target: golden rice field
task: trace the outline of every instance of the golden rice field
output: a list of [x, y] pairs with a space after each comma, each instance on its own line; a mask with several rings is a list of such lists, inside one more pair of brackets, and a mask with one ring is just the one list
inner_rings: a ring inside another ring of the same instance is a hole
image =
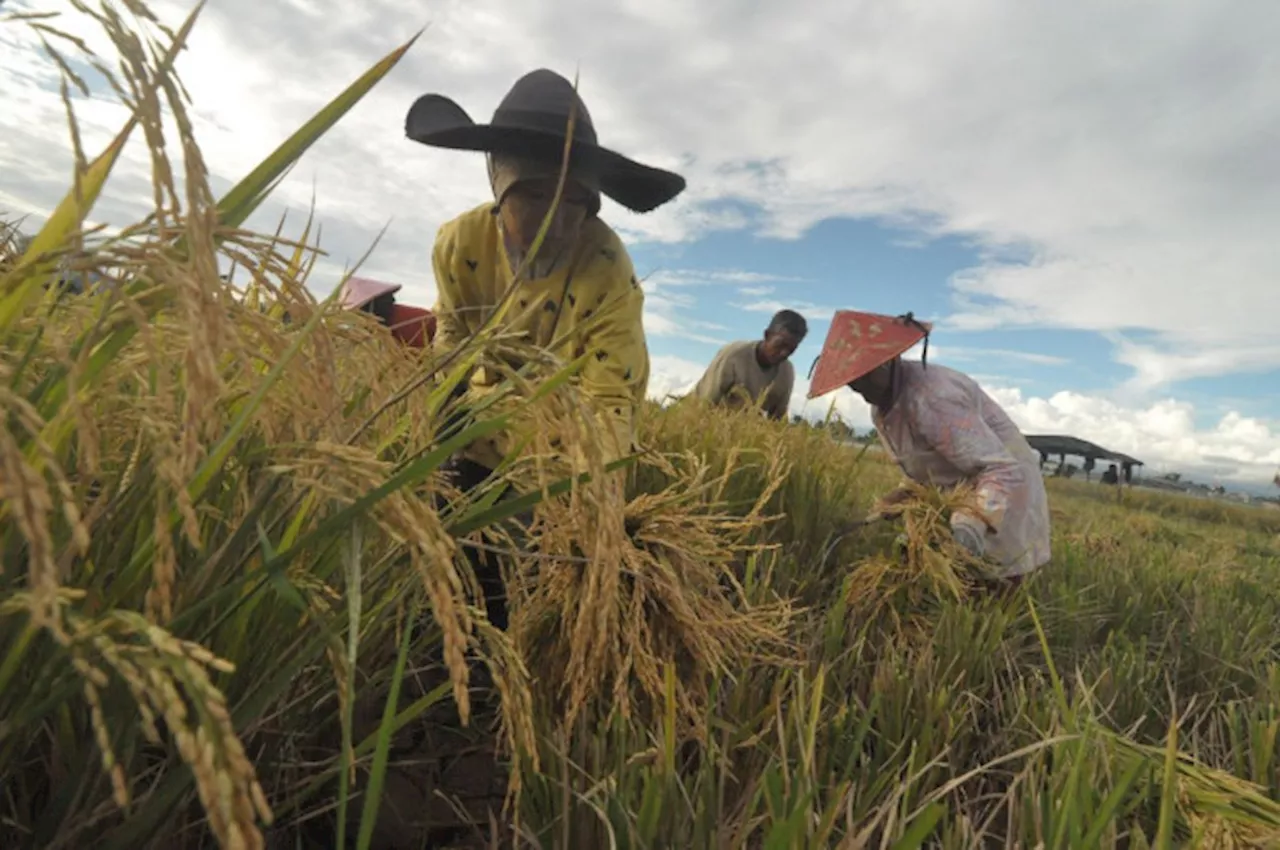
[[[0, 713], [0, 848], [397, 847], [679, 848], [1280, 847], [1280, 517], [1263, 511], [1052, 480], [1054, 561], [1014, 596], [998, 600], [975, 592], [974, 571], [938, 533], [957, 498], [923, 490], [899, 523], [864, 528], [831, 547], [834, 530], [862, 514], [897, 478], [883, 457], [834, 442], [826, 431], [682, 405], [645, 412], [642, 456], [607, 476], [572, 364], [562, 364], [493, 328], [441, 361], [401, 350], [379, 329], [316, 301], [305, 286], [315, 254], [310, 223], [289, 238], [240, 229], [290, 164], [399, 60], [389, 55], [224, 197], [213, 197], [168, 57], [184, 37], [108, 5], [98, 21], [120, 54], [101, 58], [138, 111], [122, 134], [143, 137], [154, 154], [155, 214], [117, 233], [85, 224], [119, 150], [86, 151], [76, 184], [25, 252], [0, 231]], [[439, 464], [466, 441], [507, 426], [531, 435], [524, 457], [505, 473], [523, 495], [512, 501], [447, 491]], [[508, 633], [487, 625], [461, 540], [502, 552], [514, 608]], [[497, 394], [464, 410], [449, 391], [479, 362], [508, 376]], [[91, 270], [110, 284], [94, 295], [58, 297], [46, 285], [59, 274]], [[250, 288], [234, 290], [218, 274], [234, 262]], [[888, 556], [896, 534], [909, 533], [905, 564]], [[581, 446], [570, 463], [552, 444]], [[51, 47], [80, 50], [48, 30]]]

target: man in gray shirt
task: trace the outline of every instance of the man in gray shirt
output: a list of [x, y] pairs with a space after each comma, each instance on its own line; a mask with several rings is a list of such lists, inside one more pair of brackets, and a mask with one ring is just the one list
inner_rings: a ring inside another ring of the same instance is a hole
[[781, 420], [786, 418], [794, 382], [794, 368], [789, 359], [807, 334], [807, 322], [801, 315], [791, 310], [782, 310], [775, 314], [761, 340], [732, 342], [719, 351], [694, 389], [693, 394], [709, 403], [737, 407], [760, 401], [761, 408], [773, 419]]

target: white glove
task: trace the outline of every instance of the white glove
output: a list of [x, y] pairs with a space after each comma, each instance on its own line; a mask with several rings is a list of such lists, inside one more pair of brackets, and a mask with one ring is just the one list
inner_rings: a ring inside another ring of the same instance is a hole
[[954, 539], [975, 557], [980, 559], [984, 557], [986, 548], [986, 530], [981, 522], [966, 515], [953, 515], [951, 526]]

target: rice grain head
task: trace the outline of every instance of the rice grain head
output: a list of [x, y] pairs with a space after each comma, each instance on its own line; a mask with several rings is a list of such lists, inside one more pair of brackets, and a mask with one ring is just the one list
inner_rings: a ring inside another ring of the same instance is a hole
[[[759, 513], [771, 494], [766, 494], [746, 517], [733, 516], [714, 497], [733, 468], [713, 479], [705, 460], [690, 454], [677, 458], [649, 457], [642, 461], [675, 473], [676, 482], [660, 493], [637, 496], [623, 506], [621, 518], [607, 513], [617, 505], [544, 504], [535, 530], [539, 559], [523, 562], [522, 600], [513, 613], [512, 631], [538, 685], [537, 697], [564, 730], [585, 714], [597, 718], [614, 709], [643, 723], [661, 716], [666, 698], [665, 669], [674, 666], [679, 719], [688, 734], [703, 735], [710, 680], [754, 665], [794, 663], [797, 651], [787, 633], [795, 612], [787, 600], [752, 606], [743, 598], [733, 570], [738, 559], [759, 546], [750, 541], [766, 520]], [[607, 518], [622, 536], [581, 536], [578, 529], [598, 529]]]
[[933, 603], [944, 598], [961, 599], [969, 595], [979, 583], [990, 576], [990, 568], [956, 542], [951, 532], [950, 518], [957, 510], [983, 516], [972, 486], [966, 485], [945, 489], [913, 483], [907, 485], [910, 497], [899, 506], [905, 544], [897, 557], [891, 554], [876, 554], [853, 564], [845, 583], [846, 602], [859, 619], [883, 618], [892, 624], [891, 629], [898, 632], [920, 623], [918, 615], [929, 611]]

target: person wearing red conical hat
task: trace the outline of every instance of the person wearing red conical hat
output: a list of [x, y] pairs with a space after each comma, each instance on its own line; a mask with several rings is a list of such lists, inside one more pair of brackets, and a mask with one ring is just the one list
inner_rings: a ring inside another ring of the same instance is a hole
[[[976, 556], [997, 564], [1003, 577], [1015, 584], [1050, 559], [1050, 521], [1047, 496], [1039, 469], [1039, 457], [1005, 411], [969, 377], [952, 369], [927, 363], [929, 324], [916, 321], [911, 314], [898, 317], [840, 310], [834, 315], [823, 350], [812, 372], [809, 398], [816, 398], [847, 385], [872, 406], [872, 418], [882, 444], [910, 480], [949, 488], [966, 481], [975, 484], [981, 516], [966, 511], [954, 511], [950, 524], [956, 540]], [[907, 497], [900, 487], [880, 500], [878, 508], [888, 514]], [[921, 361], [904, 360], [902, 355], [922, 340], [926, 344]]]
[[402, 289], [401, 285], [364, 278], [350, 277], [343, 284], [339, 299], [343, 309], [371, 313], [401, 342], [413, 348], [425, 348], [434, 336], [436, 329], [436, 319], [431, 312], [422, 308], [399, 304], [395, 296]]

